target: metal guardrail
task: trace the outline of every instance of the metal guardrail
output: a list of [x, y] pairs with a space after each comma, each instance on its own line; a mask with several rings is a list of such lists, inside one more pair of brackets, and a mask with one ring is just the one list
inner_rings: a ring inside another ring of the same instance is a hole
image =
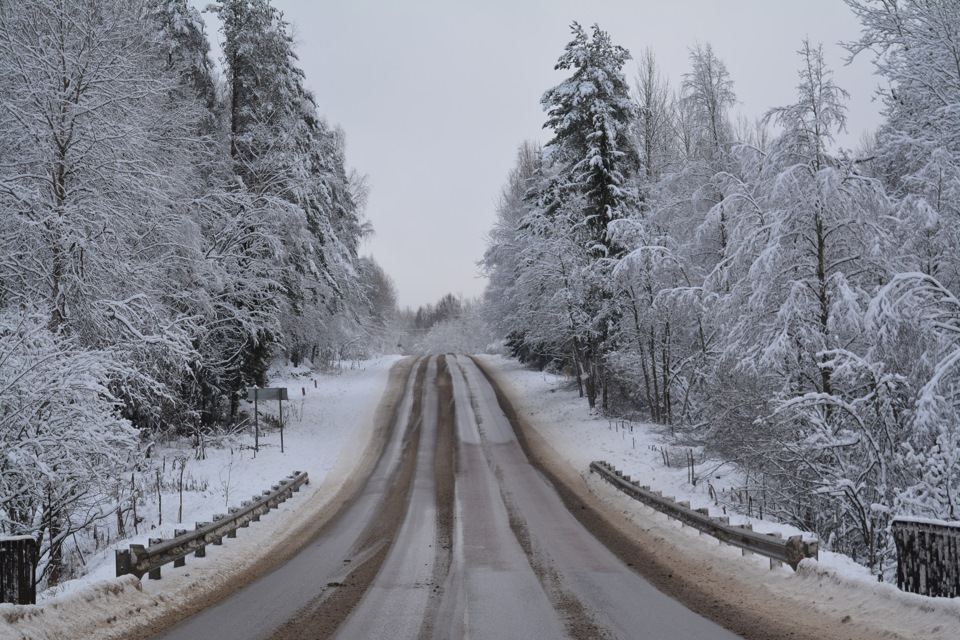
[[803, 558], [818, 558], [819, 544], [817, 540], [806, 541], [799, 535], [789, 537], [785, 540], [777, 534], [766, 534], [755, 532], [746, 526], [730, 525], [727, 517], [711, 518], [707, 509], [691, 509], [688, 505], [677, 503], [646, 486], [641, 486], [603, 460], [590, 463], [590, 472], [595, 472], [618, 489], [630, 496], [682, 523], [714, 537], [724, 543], [771, 558], [771, 568], [777, 563], [787, 563], [795, 570]]
[[250, 522], [258, 521], [260, 517], [286, 500], [303, 485], [309, 483], [308, 473], [297, 471], [261, 495], [241, 503], [241, 507], [229, 509], [229, 514], [216, 514], [211, 522], [197, 523], [195, 531], [190, 532], [179, 530], [174, 538], [166, 540], [151, 539], [149, 546], [130, 544], [128, 550], [116, 550], [116, 576], [134, 574], [139, 578], [148, 573], [150, 579], [160, 579], [160, 567], [171, 562], [176, 566], [183, 566], [187, 555], [193, 551], [196, 557], [204, 557], [206, 545], [221, 545], [223, 537], [236, 537], [236, 529], [248, 526]]

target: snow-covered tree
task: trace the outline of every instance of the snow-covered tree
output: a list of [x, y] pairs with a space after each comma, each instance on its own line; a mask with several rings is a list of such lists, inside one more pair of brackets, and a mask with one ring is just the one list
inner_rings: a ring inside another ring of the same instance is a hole
[[[847, 45], [852, 55], [872, 53], [879, 72], [889, 84], [881, 93], [886, 120], [877, 133], [873, 154], [869, 159], [872, 170], [881, 176], [893, 195], [903, 200], [903, 218], [912, 218], [904, 228], [904, 233], [934, 234], [938, 242], [927, 242], [920, 238], [913, 240], [909, 249], [919, 250], [923, 269], [955, 292], [960, 291], [960, 265], [954, 249], [960, 239], [960, 128], [960, 67], [956, 64], [960, 50], [960, 6], [953, 2], [845, 0], [862, 22], [862, 37]], [[902, 255], [908, 258], [914, 254], [906, 250]]]
[[10, 535], [30, 535], [36, 538], [41, 553], [37, 579], [53, 585], [61, 579], [64, 542], [116, 508], [106, 500], [114, 483], [128, 467], [138, 442], [137, 431], [120, 414], [121, 404], [110, 390], [117, 366], [114, 353], [82, 350], [49, 328], [49, 313], [45, 310], [23, 308], [18, 311], [0, 310], [0, 451], [0, 532]]
[[[845, 123], [844, 92], [834, 84], [824, 64], [821, 50], [804, 43], [797, 103], [769, 112], [783, 131], [771, 144], [761, 165], [757, 150], [741, 149], [758, 164], [755, 185], [732, 182], [724, 205], [729, 217], [732, 289], [724, 304], [729, 308], [724, 361], [763, 381], [774, 393], [770, 407], [756, 407], [755, 424], [743, 425], [756, 441], [754, 465], [765, 468], [768, 480], [782, 493], [781, 515], [825, 533], [859, 531], [860, 549], [873, 548], [875, 532], [886, 530], [871, 511], [871, 505], [892, 503], [887, 468], [898, 443], [894, 432], [902, 426], [891, 421], [891, 384], [881, 363], [873, 362], [869, 354], [870, 342], [864, 331], [864, 313], [874, 290], [890, 274], [887, 258], [891, 248], [890, 205], [879, 182], [861, 175], [851, 161], [828, 153], [833, 133]], [[832, 510], [817, 506], [816, 500], [825, 500], [841, 518], [828, 524], [821, 519]], [[803, 503], [791, 505], [791, 496], [803, 497]]]
[[281, 13], [266, 0], [224, 0], [213, 6], [221, 19], [228, 90], [230, 150], [235, 172], [245, 189], [254, 195], [265, 223], [280, 240], [280, 290], [283, 296], [280, 333], [264, 332], [245, 354], [247, 377], [255, 379], [263, 375], [273, 344], [282, 345], [293, 360], [312, 358], [336, 343], [352, 340], [366, 303], [358, 282], [357, 253], [360, 237], [367, 231], [360, 218], [364, 187], [362, 180], [350, 175], [345, 167], [344, 135], [317, 116], [315, 99], [305, 87], [288, 28]]
[[556, 69], [570, 71], [571, 77], [545, 93], [541, 102], [548, 115], [545, 125], [555, 132], [543, 151], [553, 168], [549, 182], [541, 191], [536, 215], [544, 219], [539, 225], [543, 231], [554, 225], [557, 239], [571, 239], [583, 255], [582, 264], [573, 265], [567, 279], [578, 294], [565, 296], [570, 304], [576, 299], [577, 312], [586, 322], [577, 321], [576, 347], [578, 364], [582, 369], [589, 403], [593, 407], [603, 386], [604, 359], [611, 326], [619, 313], [617, 301], [609, 277], [613, 267], [625, 251], [609, 229], [612, 223], [625, 217], [638, 206], [638, 195], [633, 179], [640, 169], [640, 160], [634, 142], [633, 128], [639, 115], [621, 68], [629, 58], [629, 51], [612, 43], [608, 34], [594, 24], [590, 36], [575, 22], [571, 28], [574, 37], [557, 63]]
[[166, 68], [161, 39], [142, 2], [57, 3], [26, 0], [0, 7], [0, 180], [0, 277], [4, 307], [22, 305], [50, 309], [49, 329], [71, 340], [78, 348], [113, 349], [118, 360], [128, 365], [113, 383], [116, 393], [125, 400], [128, 414], [142, 424], [155, 423], [178, 404], [170, 390], [180, 383], [180, 363], [194, 358], [187, 320], [163, 299], [175, 286], [166, 278], [170, 260], [191, 224], [177, 205], [186, 185], [194, 181], [188, 170], [202, 150], [195, 135], [205, 114], [195, 103], [172, 101], [181, 81]]

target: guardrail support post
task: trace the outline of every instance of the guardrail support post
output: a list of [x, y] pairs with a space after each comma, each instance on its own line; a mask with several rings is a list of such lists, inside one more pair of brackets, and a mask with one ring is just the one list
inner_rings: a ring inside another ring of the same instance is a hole
[[[158, 568], [153, 569], [148, 572], [148, 579], [153, 580], [157, 580], [161, 579], [161, 567], [156, 567]], [[150, 538], [148, 544], [151, 546], [162, 542], [162, 538]]]
[[[173, 565], [175, 567], [182, 567], [186, 565], [185, 555], [175, 559]], [[176, 529], [174, 533], [176, 538], [186, 534], [188, 532], [184, 529]]]
[[[236, 528], [234, 528], [229, 532], [227, 533], [227, 537], [230, 538], [236, 538], [237, 534], [236, 533]], [[229, 515], [231, 516], [238, 511], [238, 509], [232, 506], [229, 510]]]
[[[206, 545], [198, 547], [194, 554], [196, 558], [200, 558], [205, 557], [205, 553]], [[195, 527], [196, 530], [198, 530], [210, 523], [198, 522]]]
[[[222, 536], [217, 536], [211, 541], [213, 545], [220, 546], [222, 545]], [[213, 521], [216, 522], [224, 519], [225, 518], [224, 514], [215, 514], [213, 517]]]
[[[772, 570], [778, 567], [782, 567], [782, 562], [781, 562], [772, 558], [770, 560], [770, 569]], [[766, 534], [772, 537], [780, 539], [783, 537], [781, 532], [773, 532], [773, 533]]]
[[129, 549], [117, 549], [115, 552], [116, 574], [116, 578], [131, 573], [131, 558]]

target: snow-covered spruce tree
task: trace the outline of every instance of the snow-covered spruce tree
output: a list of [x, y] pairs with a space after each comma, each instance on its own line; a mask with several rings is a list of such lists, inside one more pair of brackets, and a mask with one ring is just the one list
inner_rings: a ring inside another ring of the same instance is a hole
[[202, 17], [197, 9], [189, 5], [188, 0], [148, 0], [147, 5], [149, 14], [153, 19], [160, 32], [161, 40], [161, 50], [166, 56], [166, 66], [180, 75], [185, 89], [191, 91], [183, 98], [188, 101], [198, 99], [210, 115], [204, 123], [205, 127], [204, 133], [213, 133], [217, 123], [214, 117], [217, 107], [217, 99], [213, 65], [209, 55], [210, 47]]
[[356, 269], [358, 240], [366, 230], [359, 217], [363, 185], [344, 168], [343, 133], [331, 129], [317, 114], [313, 96], [306, 90], [283, 15], [266, 0], [222, 0], [215, 7], [223, 22], [225, 68], [227, 73], [230, 150], [235, 172], [245, 188], [254, 195], [261, 214], [281, 241], [282, 333], [262, 333], [249, 346], [243, 375], [252, 382], [262, 378], [274, 342], [283, 346], [294, 361], [317, 357], [323, 350], [353, 339], [364, 303]]
[[555, 359], [574, 360], [568, 345], [565, 349], [551, 339], [544, 341], [544, 336], [550, 336], [549, 330], [544, 332], [536, 321], [542, 314], [534, 312], [539, 308], [541, 292], [552, 286], [532, 273], [525, 273], [528, 267], [535, 268], [542, 266], [530, 252], [541, 239], [535, 228], [523, 222], [534, 209], [538, 186], [543, 180], [542, 150], [539, 145], [527, 141], [519, 147], [515, 163], [502, 190], [497, 206], [497, 217], [489, 236], [488, 246], [480, 265], [489, 278], [483, 310], [486, 321], [496, 333], [504, 338], [511, 353], [522, 361], [544, 367]]
[[[804, 42], [797, 103], [768, 113], [784, 130], [772, 143], [756, 175], [756, 185], [742, 185], [737, 216], [728, 216], [731, 292], [724, 302], [729, 320], [720, 364], [749, 375], [774, 392], [771, 405], [753, 407], [753, 423], [740, 425], [748, 436], [737, 441], [742, 451], [727, 451], [766, 478], [768, 495], [776, 496], [778, 516], [820, 533], [827, 540], [845, 540], [853, 553], [873, 565], [883, 552], [887, 516], [873, 505], [892, 505], [892, 462], [903, 426], [897, 419], [896, 383], [870, 355], [871, 339], [864, 333], [864, 312], [873, 292], [889, 276], [890, 206], [878, 181], [860, 175], [852, 161], [828, 153], [833, 133], [845, 124], [844, 92], [833, 83], [819, 49]], [[716, 380], [737, 380], [720, 369]], [[756, 157], [756, 150], [741, 150]]]
[[41, 584], [55, 585], [64, 575], [63, 548], [66, 541], [117, 507], [104, 502], [115, 480], [127, 469], [138, 439], [137, 432], [120, 414], [120, 403], [109, 390], [117, 368], [113, 353], [78, 349], [73, 342], [49, 329], [49, 311], [22, 307], [18, 310], [0, 310], [0, 451], [0, 533], [11, 535], [30, 535], [36, 538], [40, 552], [37, 579]]
[[555, 133], [543, 150], [553, 168], [552, 181], [544, 190], [539, 205], [539, 214], [551, 224], [559, 222], [559, 236], [575, 233], [584, 262], [571, 275], [583, 285], [575, 298], [579, 312], [587, 321], [576, 336], [579, 365], [583, 373], [588, 401], [594, 407], [600, 390], [606, 395], [604, 380], [604, 357], [609, 348], [610, 330], [620, 314], [618, 297], [612, 286], [610, 273], [624, 251], [609, 231], [611, 222], [626, 217], [639, 201], [631, 180], [640, 168], [632, 130], [639, 114], [621, 70], [629, 55], [627, 50], [612, 43], [608, 34], [594, 24], [590, 36], [575, 22], [571, 28], [574, 37], [557, 63], [556, 69], [571, 71], [572, 75], [561, 84], [545, 92], [541, 101], [548, 115], [545, 125]]

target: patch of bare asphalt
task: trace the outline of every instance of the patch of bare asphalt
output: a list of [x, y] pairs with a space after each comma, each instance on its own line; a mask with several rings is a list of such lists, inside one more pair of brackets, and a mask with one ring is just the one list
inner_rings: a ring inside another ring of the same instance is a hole
[[[504, 485], [503, 474], [493, 459], [493, 454], [488, 441], [483, 438], [482, 447], [488, 463], [493, 468], [503, 502], [507, 510], [509, 526], [555, 610], [559, 613], [568, 634], [573, 638], [594, 639], [612, 637], [605, 630], [601, 628], [574, 593], [565, 588], [560, 575], [546, 552], [535, 547], [520, 509], [516, 507], [508, 491]], [[475, 395], [471, 389], [470, 400], [479, 426], [481, 421], [479, 407]]]

